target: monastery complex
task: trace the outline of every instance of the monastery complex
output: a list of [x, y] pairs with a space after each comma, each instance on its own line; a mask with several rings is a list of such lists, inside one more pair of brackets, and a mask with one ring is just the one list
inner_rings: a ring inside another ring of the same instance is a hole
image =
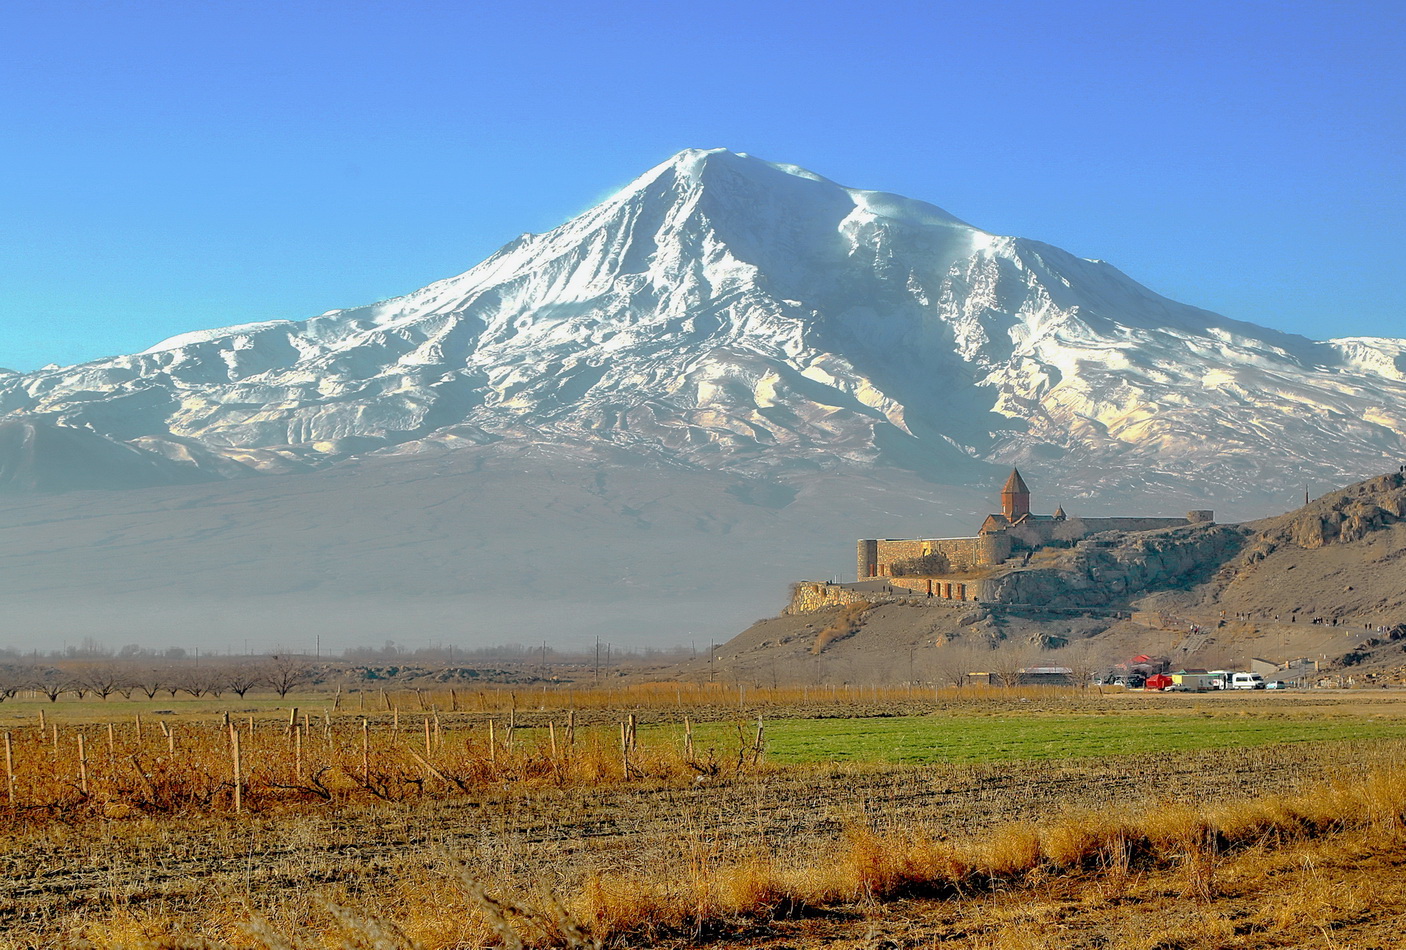
[[988, 599], [989, 579], [1025, 566], [1036, 552], [1047, 547], [1068, 548], [1104, 532], [1141, 532], [1214, 522], [1211, 510], [1194, 510], [1181, 517], [1073, 517], [1059, 507], [1051, 514], [1034, 514], [1031, 509], [1031, 492], [1018, 470], [1013, 469], [1001, 492], [1002, 511], [987, 515], [973, 538], [860, 539], [857, 544], [857, 581], [854, 585], [798, 584], [792, 609], [806, 610], [870, 597], [880, 589], [889, 593], [957, 601], [982, 601]]

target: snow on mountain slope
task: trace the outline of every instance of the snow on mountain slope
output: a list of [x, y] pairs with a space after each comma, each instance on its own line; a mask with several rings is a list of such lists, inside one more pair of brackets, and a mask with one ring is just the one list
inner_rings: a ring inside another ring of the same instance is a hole
[[1093, 491], [1139, 484], [1202, 484], [1224, 493], [1370, 474], [1406, 452], [1406, 342], [1359, 338], [1321, 343], [1238, 322], [1163, 298], [1103, 262], [1085, 260], [1038, 242], [986, 233], [925, 202], [843, 187], [807, 171], [721, 150], [687, 150], [646, 173], [618, 194], [549, 233], [522, 236], [465, 273], [398, 298], [297, 322], [276, 321], [184, 334], [132, 355], [0, 379], [0, 412], [30, 412], [151, 447], [166, 443], [239, 458], [240, 465], [297, 464], [385, 447], [396, 454], [499, 440], [612, 445], [674, 463], [752, 473], [841, 467], [884, 459], [944, 481], [965, 480], [978, 463], [1037, 460], [1058, 479]]

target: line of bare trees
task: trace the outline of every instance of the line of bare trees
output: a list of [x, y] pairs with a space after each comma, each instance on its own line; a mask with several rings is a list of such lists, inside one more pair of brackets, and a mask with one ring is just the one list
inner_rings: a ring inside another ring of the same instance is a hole
[[66, 694], [82, 699], [91, 695], [106, 700], [115, 694], [127, 699], [138, 693], [152, 700], [165, 691], [172, 697], [185, 693], [196, 698], [207, 696], [218, 698], [228, 692], [242, 698], [249, 692], [269, 690], [282, 697], [297, 688], [314, 681], [318, 672], [305, 658], [290, 654], [278, 654], [252, 661], [208, 663], [204, 665], [174, 664], [148, 666], [114, 661], [55, 664], [13, 664], [0, 668], [0, 702], [27, 691], [38, 693], [53, 703]]

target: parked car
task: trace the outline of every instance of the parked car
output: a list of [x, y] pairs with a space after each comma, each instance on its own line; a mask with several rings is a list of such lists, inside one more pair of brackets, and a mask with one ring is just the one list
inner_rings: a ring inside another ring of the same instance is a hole
[[1282, 681], [1274, 680], [1266, 683], [1264, 688], [1271, 690], [1280, 690], [1288, 688], [1288, 684]]
[[1257, 673], [1236, 672], [1232, 676], [1229, 688], [1234, 689], [1266, 689], [1266, 683], [1262, 675]]

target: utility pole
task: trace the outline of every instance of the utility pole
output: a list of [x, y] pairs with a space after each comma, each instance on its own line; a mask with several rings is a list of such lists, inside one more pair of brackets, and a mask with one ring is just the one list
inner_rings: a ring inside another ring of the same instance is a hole
[[714, 682], [715, 677], [714, 660], [715, 649], [716, 645], [713, 641], [710, 641], [709, 658], [709, 680], [710, 684]]

